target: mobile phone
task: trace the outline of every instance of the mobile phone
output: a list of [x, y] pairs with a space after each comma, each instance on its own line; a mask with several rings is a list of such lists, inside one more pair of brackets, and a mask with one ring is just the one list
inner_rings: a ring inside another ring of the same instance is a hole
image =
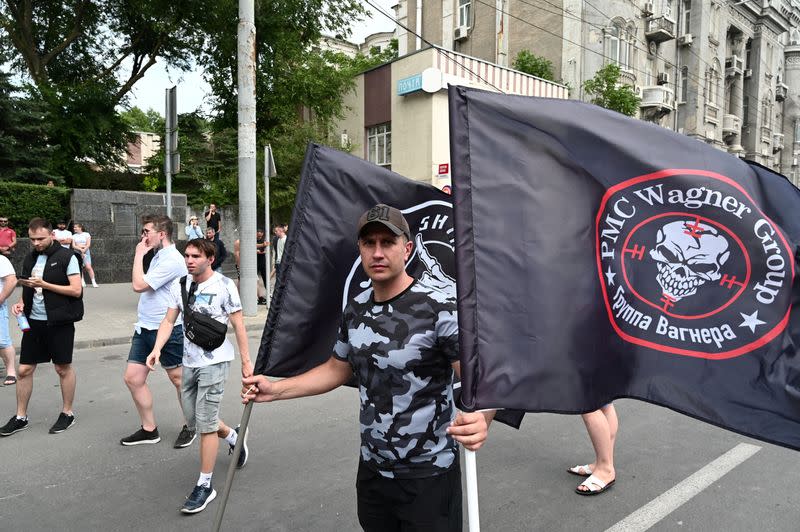
[[29, 276], [21, 275], [17, 275], [17, 279], [20, 280], [20, 279], [25, 280], [31, 279], [30, 278]]

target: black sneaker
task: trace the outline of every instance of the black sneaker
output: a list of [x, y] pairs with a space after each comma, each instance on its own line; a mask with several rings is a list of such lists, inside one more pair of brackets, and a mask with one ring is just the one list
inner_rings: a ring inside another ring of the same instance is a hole
[[[237, 468], [239, 469], [243, 468], [247, 461], [248, 457], [249, 450], [247, 444], [247, 437], [249, 432], [249, 428], [245, 433], [240, 454], [237, 461]], [[229, 445], [229, 455], [233, 453], [236, 445]], [[239, 434], [240, 430], [240, 426], [237, 426], [234, 430]]]
[[205, 509], [208, 504], [215, 498], [217, 494], [210, 483], [208, 487], [200, 486], [195, 486], [195, 487], [180, 510], [182, 513], [191, 514], [197, 513]]
[[266, 298], [262, 297], [259, 297], [261, 298], [258, 298], [257, 303], [259, 305], [266, 305], [267, 303], [267, 302]]
[[0, 428], [0, 436], [9, 436], [17, 432], [24, 430], [28, 428], [28, 419], [20, 420], [15, 415], [10, 418], [7, 424]]
[[120, 440], [120, 443], [125, 446], [131, 446], [145, 444], [157, 444], [161, 439], [157, 427], [152, 431], [145, 431], [142, 426], [141, 428], [131, 435]]
[[195, 440], [196, 436], [196, 430], [192, 430], [188, 429], [187, 425], [183, 425], [183, 426], [174, 444], [174, 448], [184, 448], [189, 446]]
[[57, 434], [63, 432], [75, 424], [75, 416], [71, 415], [61, 412], [57, 420], [49, 430], [49, 434]]

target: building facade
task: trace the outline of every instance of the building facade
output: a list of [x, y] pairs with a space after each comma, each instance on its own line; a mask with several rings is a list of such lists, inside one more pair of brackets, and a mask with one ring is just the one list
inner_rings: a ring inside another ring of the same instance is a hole
[[632, 86], [641, 99], [639, 117], [698, 139], [737, 156], [753, 160], [788, 176], [798, 186], [800, 181], [800, 0], [489, 0], [400, 0], [396, 7], [398, 48], [401, 56], [426, 47], [423, 41], [501, 65], [511, 65], [519, 51], [526, 49], [553, 62], [555, 77], [572, 88], [570, 98], [587, 99], [582, 84], [608, 63], [618, 64], [622, 69], [621, 82]]
[[440, 187], [451, 185], [450, 173], [449, 117], [447, 91], [448, 85], [467, 86], [520, 95], [568, 98], [568, 89], [563, 85], [547, 81], [483, 60], [436, 47], [428, 47], [358, 75], [355, 81], [355, 89], [346, 95], [344, 103], [347, 113], [337, 126], [341, 147], [353, 154], [410, 178], [431, 183]]

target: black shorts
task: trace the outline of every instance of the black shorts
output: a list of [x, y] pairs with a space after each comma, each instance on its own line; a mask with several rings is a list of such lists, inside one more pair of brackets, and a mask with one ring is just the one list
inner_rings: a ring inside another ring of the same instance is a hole
[[360, 460], [356, 484], [357, 490], [359, 523], [365, 532], [460, 532], [462, 528], [462, 497], [460, 468], [457, 462], [445, 473], [431, 477], [416, 479], [396, 479], [384, 477], [367, 467]]
[[48, 326], [46, 321], [29, 319], [31, 329], [23, 334], [19, 364], [33, 365], [50, 362], [61, 365], [71, 364], [73, 356], [74, 336], [75, 328], [73, 323], [68, 324]]

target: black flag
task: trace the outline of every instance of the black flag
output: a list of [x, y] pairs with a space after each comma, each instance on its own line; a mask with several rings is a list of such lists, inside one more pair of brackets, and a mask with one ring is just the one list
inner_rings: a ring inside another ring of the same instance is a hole
[[453, 170], [463, 401], [468, 409], [504, 407], [533, 411], [580, 413], [597, 409], [616, 398], [631, 397], [655, 403], [736, 432], [800, 450], [800, 285], [795, 274], [800, 260], [800, 192], [785, 177], [663, 128], [580, 102], [503, 95], [462, 88], [450, 89], [451, 164]]
[[454, 285], [454, 266], [452, 208], [451, 197], [431, 185], [409, 179], [335, 149], [310, 144], [307, 151], [280, 271], [264, 331], [255, 368], [255, 373], [279, 377], [293, 377], [330, 359], [344, 305], [355, 296], [369, 287], [369, 281], [361, 267], [357, 244], [356, 225], [361, 214], [378, 203], [385, 203], [402, 210], [415, 238], [414, 251], [406, 269], [414, 277], [426, 275], [443, 285]]

